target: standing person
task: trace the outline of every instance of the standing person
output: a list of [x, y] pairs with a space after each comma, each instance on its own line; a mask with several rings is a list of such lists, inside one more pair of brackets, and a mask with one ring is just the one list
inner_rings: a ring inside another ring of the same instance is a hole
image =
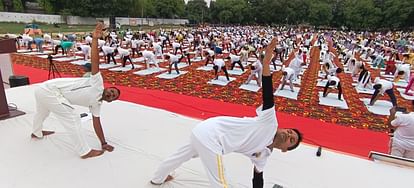
[[[44, 121], [52, 111], [66, 129], [75, 145], [76, 152], [84, 159], [97, 156], [102, 155], [105, 150], [111, 152], [115, 148], [108, 144], [105, 139], [100, 120], [100, 110], [103, 101], [110, 102], [118, 99], [120, 94], [120, 90], [114, 87], [104, 88], [102, 75], [99, 71], [99, 59], [97, 43], [97, 39], [102, 35], [103, 23], [99, 22], [96, 27], [93, 33], [91, 66], [91, 77], [87, 78], [61, 78], [45, 81], [35, 90], [36, 104], [36, 111], [34, 118], [32, 138], [40, 139], [55, 132], [42, 130]], [[101, 150], [90, 149], [83, 134], [79, 115], [74, 109], [74, 105], [89, 107], [93, 117], [93, 125], [95, 132], [101, 143]]]
[[341, 95], [342, 97], [342, 89], [340, 79], [336, 76], [330, 75], [326, 78], [328, 78], [327, 84], [325, 85], [323, 93], [323, 97], [327, 97], [330, 91], [330, 89], [338, 89], [338, 100], [342, 100]]
[[375, 91], [371, 98], [369, 105], [371, 106], [375, 104], [379, 97], [385, 93], [389, 96], [393, 105], [393, 106], [397, 106], [397, 100], [394, 93], [393, 88], [393, 83], [387, 80], [381, 79], [377, 77], [374, 82], [374, 83], [373, 87]]
[[130, 52], [126, 49], [124, 49], [120, 47], [118, 47], [115, 51], [116, 54], [117, 52], [120, 56], [122, 60], [122, 67], [125, 67], [125, 65], [127, 61], [127, 59], [130, 63], [132, 67], [132, 69], [134, 69], [134, 65], [130, 57]]
[[36, 38], [32, 41], [35, 43], [37, 51], [41, 53], [43, 53], [43, 45], [45, 41], [43, 38]]
[[281, 89], [279, 90], [283, 90], [285, 85], [286, 85], [286, 82], [289, 81], [289, 85], [292, 92], [294, 92], [293, 84], [295, 72], [294, 71], [292, 68], [286, 67], [288, 68], [283, 68], [282, 73], [283, 76], [282, 81]]
[[263, 93], [262, 97], [263, 105], [256, 109], [257, 116], [252, 118], [220, 117], [211, 118], [201, 122], [192, 131], [190, 142], [179, 149], [172, 155], [162, 162], [152, 178], [151, 183], [155, 185], [160, 185], [168, 181], [172, 181], [173, 177], [169, 174], [183, 163], [195, 157], [199, 157], [204, 165], [210, 183], [210, 187], [215, 188], [219, 188], [228, 187], [222, 157], [223, 155], [234, 152], [239, 153], [249, 158], [254, 165], [253, 172], [254, 172], [253, 185], [254, 188], [263, 188], [263, 171], [267, 160], [271, 154], [274, 148], [279, 149], [283, 152], [295, 149], [298, 146], [302, 139], [301, 133], [295, 129], [286, 129], [278, 128], [278, 123], [274, 106], [274, 100], [272, 82], [272, 77], [269, 67], [273, 49], [277, 42], [275, 38], [266, 49], [266, 56], [264, 60], [263, 81]]
[[184, 59], [184, 55], [181, 56], [181, 58], [179, 58], [175, 55], [171, 54], [167, 54], [165, 55], [165, 59], [166, 59], [170, 62], [169, 65], [169, 69], [168, 74], [171, 74], [172, 66], [174, 65], [176, 71], [179, 76], [180, 73], [178, 68], [178, 64], [182, 59], [183, 57]]
[[240, 56], [232, 54], [231, 52], [228, 57], [226, 59], [230, 60], [231, 62], [231, 69], [232, 71], [237, 63], [240, 67], [242, 71], [243, 72], [244, 72], [244, 68], [240, 60]]
[[90, 57], [91, 47], [88, 45], [82, 45], [78, 47], [77, 46], [77, 50], [82, 52], [85, 61], [89, 59]]
[[245, 84], [249, 84], [251, 80], [252, 80], [254, 76], [257, 78], [257, 84], [260, 88], [262, 84], [262, 76], [263, 66], [259, 59], [257, 61], [250, 65], [250, 74], [248, 78], [245, 83]]
[[365, 68], [365, 66], [362, 66], [361, 68], [361, 72], [359, 74], [357, 88], [364, 89], [362, 88], [372, 89], [371, 76], [371, 75], [370, 71]]
[[396, 66], [396, 70], [394, 74], [394, 78], [393, 82], [397, 82], [401, 79], [402, 79], [407, 82], [411, 81], [410, 80], [411, 69], [411, 65], [409, 64], [399, 64]]
[[212, 62], [210, 63], [213, 63], [215, 59], [215, 54], [213, 50], [210, 49], [205, 52], [206, 60], [205, 66], [207, 66], [210, 61]]
[[217, 81], [218, 77], [218, 72], [221, 70], [223, 70], [228, 81], [230, 81], [230, 80], [227, 70], [225, 62], [223, 59], [215, 59], [213, 62], [214, 65], [213, 68], [215, 71], [215, 78]]
[[145, 50], [143, 51], [138, 53], [139, 55], [144, 57], [144, 63], [146, 63], [146, 66], [148, 70], [150, 67], [150, 62], [152, 62], [157, 68], [158, 70], [159, 68], [158, 61], [155, 55], [152, 51]]
[[117, 64], [115, 58], [115, 48], [109, 46], [105, 46], [105, 45], [101, 47], [101, 48], [103, 52], [104, 56], [106, 56], [107, 64], [110, 64], [110, 60], [112, 59], [115, 65]]
[[410, 159], [414, 159], [414, 116], [409, 114], [402, 114], [396, 115], [396, 107], [390, 108], [390, 115], [388, 121], [388, 127], [390, 132], [393, 132], [393, 136], [390, 140], [390, 154], [394, 156], [402, 157]]
[[172, 43], [173, 51], [174, 55], [177, 55], [178, 50], [180, 50], [182, 54], [183, 52], [183, 51], [180, 43], [174, 42]]

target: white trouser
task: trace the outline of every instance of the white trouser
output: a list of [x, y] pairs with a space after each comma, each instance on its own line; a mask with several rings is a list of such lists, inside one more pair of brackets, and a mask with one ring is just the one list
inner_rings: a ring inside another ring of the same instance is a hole
[[228, 188], [227, 179], [225, 173], [222, 159], [222, 155], [218, 155], [206, 147], [192, 134], [190, 143], [187, 144], [178, 149], [177, 151], [162, 162], [152, 178], [152, 182], [159, 184], [163, 183], [166, 179], [169, 174], [177, 168], [183, 163], [193, 158], [199, 157], [203, 164], [208, 177], [212, 188]]
[[68, 101], [61, 96], [58, 95], [54, 92], [40, 87], [35, 89], [36, 107], [36, 112], [34, 116], [33, 127], [33, 134], [38, 137], [43, 137], [42, 130], [44, 121], [52, 111], [54, 113], [60, 122], [68, 132], [75, 146], [75, 151], [81, 156], [85, 155], [91, 150], [87, 143], [82, 131], [81, 128], [80, 116], [74, 112], [74, 109]]
[[150, 62], [151, 62], [159, 69], [158, 61], [155, 57], [154, 59], [150, 59], [147, 61], [146, 62], [147, 69], [151, 68], [150, 67]]
[[249, 76], [246, 82], [248, 84], [253, 78], [253, 76], [256, 76], [257, 80], [257, 83], [259, 87], [261, 87], [262, 79], [262, 71], [253, 71]]
[[391, 151], [391, 155], [401, 157], [410, 159], [414, 159], [414, 151], [407, 150], [402, 148], [399, 146], [394, 142], [392, 142], [392, 138], [390, 139]]

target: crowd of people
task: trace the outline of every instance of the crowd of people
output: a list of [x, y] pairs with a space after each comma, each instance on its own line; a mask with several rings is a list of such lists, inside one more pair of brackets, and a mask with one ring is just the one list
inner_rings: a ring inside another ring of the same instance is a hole
[[[70, 56], [80, 52], [85, 60], [91, 60], [91, 74], [79, 81], [75, 79], [67, 83], [59, 79], [47, 81], [36, 91], [37, 109], [34, 124], [33, 138], [40, 138], [54, 133], [42, 131], [41, 124], [50, 112], [59, 114], [63, 124], [73, 135], [73, 139], [79, 146], [78, 151], [83, 159], [100, 155], [105, 151], [112, 151], [113, 147], [106, 142], [99, 119], [99, 107], [103, 101], [112, 101], [118, 99], [120, 92], [115, 88], [103, 88], [102, 76], [99, 72], [99, 51], [108, 64], [117, 63], [115, 56], [120, 55], [123, 68], [129, 60], [133, 68], [134, 63], [132, 58], [142, 57], [148, 70], [153, 65], [159, 70], [159, 63], [168, 62], [168, 73], [172, 75], [172, 67], [179, 76], [178, 62], [187, 62], [190, 66], [193, 61], [201, 62], [206, 66], [213, 65], [214, 79], [218, 79], [219, 72], [223, 71], [228, 81], [230, 81], [228, 70], [232, 70], [237, 66], [243, 72], [249, 68], [250, 74], [245, 83], [249, 84], [255, 76], [257, 85], [262, 88], [263, 106], [258, 108], [257, 117], [249, 119], [241, 119], [229, 117], [216, 117], [200, 122], [192, 132], [191, 141], [162, 163], [150, 183], [158, 185], [173, 179], [169, 173], [185, 161], [197, 156], [201, 159], [206, 169], [212, 187], [225, 187], [226, 182], [222, 170], [221, 156], [231, 152], [240, 153], [250, 158], [254, 166], [254, 174], [253, 183], [255, 188], [263, 187], [263, 168], [274, 147], [283, 151], [295, 149], [302, 139], [300, 131], [295, 129], [278, 129], [274, 106], [272, 72], [282, 71], [282, 91], [288, 82], [290, 89], [294, 93], [293, 83], [301, 78], [301, 74], [309, 64], [312, 49], [319, 49], [321, 79], [326, 80], [322, 97], [327, 97], [330, 91], [338, 90], [338, 100], [343, 100], [344, 92], [341, 78], [345, 74], [357, 80], [355, 88], [374, 90], [368, 106], [374, 106], [382, 94], [387, 93], [393, 106], [390, 111], [389, 122], [390, 130], [396, 130], [389, 148], [392, 155], [414, 159], [414, 116], [405, 113], [412, 110], [403, 108], [398, 105], [405, 101], [398, 101], [395, 94], [396, 84], [405, 86], [401, 94], [409, 96], [414, 95], [414, 54], [414, 34], [407, 32], [360, 32], [331, 30], [327, 31], [299, 28], [246, 26], [228, 27], [209, 27], [151, 31], [147, 32], [126, 30], [122, 32], [104, 30], [99, 23], [96, 29], [92, 34], [80, 37], [73, 34], [56, 36], [56, 39], [46, 34], [41, 37], [33, 38], [25, 34], [18, 36], [9, 34], [9, 38], [15, 38], [19, 46], [24, 45], [30, 50], [33, 43], [39, 52], [43, 52], [43, 44], [54, 45], [54, 54], [60, 52]], [[73, 114], [71, 104], [79, 104], [92, 107], [94, 128], [102, 144], [101, 150], [93, 150], [88, 147], [77, 127], [79, 118]], [[95, 92], [93, 99], [83, 99], [82, 93]], [[378, 68], [383, 74], [376, 75], [372, 72]], [[82, 87], [90, 84], [93, 87]]]

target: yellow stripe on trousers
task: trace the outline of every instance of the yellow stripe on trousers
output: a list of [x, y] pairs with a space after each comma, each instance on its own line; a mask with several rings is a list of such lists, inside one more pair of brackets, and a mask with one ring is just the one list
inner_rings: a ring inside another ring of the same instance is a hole
[[218, 169], [218, 173], [220, 181], [220, 182], [223, 186], [223, 188], [228, 188], [228, 186], [225, 179], [224, 174], [224, 169], [222, 164], [222, 160], [220, 155], [217, 155], [217, 161]]

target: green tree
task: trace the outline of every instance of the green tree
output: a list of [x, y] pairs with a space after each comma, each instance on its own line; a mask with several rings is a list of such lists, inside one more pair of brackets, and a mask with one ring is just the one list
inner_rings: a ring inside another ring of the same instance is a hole
[[383, 13], [382, 26], [385, 27], [389, 27], [396, 28], [404, 26], [405, 22], [409, 17], [412, 13], [414, 8], [414, 1], [410, 0], [384, 0], [383, 3], [384, 4], [382, 12]]
[[184, 0], [155, 0], [154, 3], [155, 10], [157, 13], [157, 15], [156, 16], [160, 18], [179, 18], [184, 15], [184, 8], [185, 4]]
[[329, 2], [324, 2], [324, 0], [314, 0], [310, 2], [309, 7], [309, 15], [308, 20], [310, 24], [317, 26], [329, 26], [333, 17], [332, 10], [332, 4], [327, 3]]
[[380, 9], [374, 6], [374, 4], [373, 0], [348, 0], [345, 2], [344, 15], [346, 20], [345, 22], [347, 26], [353, 29], [373, 29], [378, 28], [381, 18]]
[[4, 7], [3, 2], [4, 1], [0, 0], [0, 11], [4, 11]]
[[208, 14], [207, 16], [208, 10], [207, 3], [203, 0], [192, 0], [188, 2], [185, 8], [186, 16], [190, 21], [193, 21], [197, 23], [201, 23], [205, 21], [208, 16]]
[[13, 0], [13, 10], [17, 12], [24, 12], [24, 8], [21, 0]]

